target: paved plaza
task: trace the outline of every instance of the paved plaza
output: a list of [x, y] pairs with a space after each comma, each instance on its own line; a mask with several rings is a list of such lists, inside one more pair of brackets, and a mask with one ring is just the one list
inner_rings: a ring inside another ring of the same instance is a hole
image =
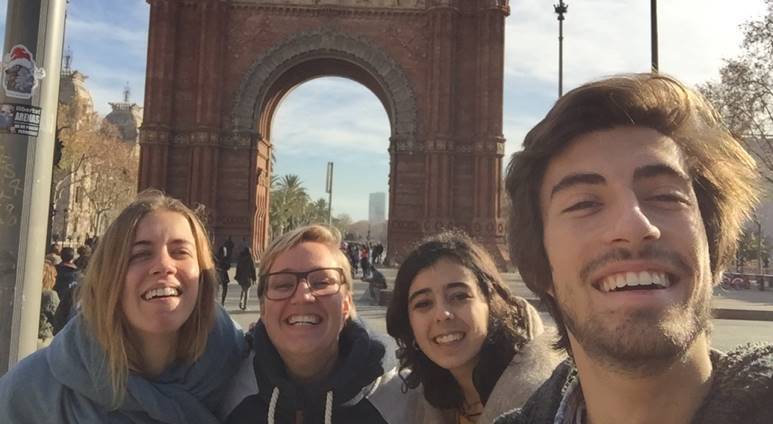
[[[726, 290], [716, 289], [713, 304], [715, 315], [720, 315], [724, 319], [715, 319], [712, 340], [713, 347], [726, 351], [744, 342], [766, 342], [773, 343], [773, 289], [768, 288], [765, 292], [756, 289], [742, 290]], [[386, 324], [385, 320], [386, 306], [375, 306], [361, 300], [368, 285], [357, 278], [354, 283], [354, 297], [359, 316], [376, 333], [391, 346], [395, 346], [386, 332]], [[245, 328], [258, 319], [259, 311], [255, 286], [250, 290], [250, 300], [246, 311], [239, 310], [238, 303], [241, 288], [233, 281], [229, 286], [226, 308], [234, 319]], [[504, 277], [513, 293], [529, 300], [537, 307], [538, 303], [535, 295], [525, 286], [516, 273], [505, 273]], [[391, 287], [397, 269], [387, 268], [382, 270]], [[552, 318], [545, 312], [540, 313], [547, 326], [554, 326]], [[234, 272], [233, 267], [230, 272]]]

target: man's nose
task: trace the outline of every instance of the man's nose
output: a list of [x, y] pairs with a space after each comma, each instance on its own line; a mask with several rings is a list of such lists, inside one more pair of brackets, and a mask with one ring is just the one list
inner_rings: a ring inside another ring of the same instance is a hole
[[621, 197], [615, 206], [613, 206], [613, 215], [608, 223], [609, 227], [607, 234], [607, 241], [616, 244], [626, 244], [635, 247], [644, 242], [659, 239], [661, 235], [660, 229], [647, 213], [643, 210], [638, 198], [632, 192], [625, 196]]

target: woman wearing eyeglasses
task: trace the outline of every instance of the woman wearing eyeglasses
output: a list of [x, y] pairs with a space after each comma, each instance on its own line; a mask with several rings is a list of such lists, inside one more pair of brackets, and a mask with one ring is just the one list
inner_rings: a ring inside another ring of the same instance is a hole
[[314, 225], [297, 229], [276, 239], [265, 253], [260, 268], [258, 287], [261, 316], [251, 334], [253, 351], [243, 367], [225, 406], [226, 410], [231, 410], [227, 423], [387, 423], [373, 395], [391, 375], [384, 366], [385, 348], [382, 343], [371, 338], [366, 329], [355, 320], [356, 314], [352, 299], [351, 270], [349, 261], [339, 248], [341, 238], [326, 227]]

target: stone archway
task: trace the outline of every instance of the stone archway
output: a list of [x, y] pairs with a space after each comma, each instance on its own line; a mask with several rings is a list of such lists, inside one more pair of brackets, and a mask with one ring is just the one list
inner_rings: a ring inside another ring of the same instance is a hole
[[206, 204], [217, 244], [229, 235], [260, 250], [267, 244], [272, 119], [280, 100], [295, 86], [319, 76], [339, 76], [359, 82], [371, 90], [382, 102], [390, 121], [389, 254], [398, 258], [418, 238], [448, 227], [463, 228], [486, 245], [501, 265], [505, 265], [504, 228], [500, 207], [501, 163], [504, 147], [502, 132], [502, 103], [504, 19], [510, 11], [506, 1], [411, 0], [148, 0], [152, 7], [144, 121], [141, 138], [140, 188], [159, 187], [189, 203]]

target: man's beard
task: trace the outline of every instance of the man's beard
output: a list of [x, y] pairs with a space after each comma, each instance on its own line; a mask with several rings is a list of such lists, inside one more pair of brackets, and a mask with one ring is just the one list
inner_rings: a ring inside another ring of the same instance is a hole
[[635, 311], [624, 316], [594, 314], [592, 311], [584, 320], [579, 318], [563, 296], [557, 296], [558, 306], [567, 329], [574, 336], [590, 358], [616, 371], [642, 376], [656, 373], [672, 364], [683, 356], [702, 332], [710, 333], [711, 325], [711, 284], [706, 281], [696, 281], [700, 286], [694, 297], [690, 297], [682, 303], [671, 306], [665, 310], [648, 309]]

